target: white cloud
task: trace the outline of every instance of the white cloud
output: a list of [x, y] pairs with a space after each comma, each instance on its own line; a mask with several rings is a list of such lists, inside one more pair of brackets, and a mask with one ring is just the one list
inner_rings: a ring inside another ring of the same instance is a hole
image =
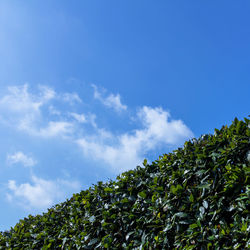
[[63, 94], [62, 95], [62, 99], [66, 102], [70, 103], [72, 106], [75, 102], [79, 103], [83, 102], [82, 101], [80, 97], [79, 97], [77, 93], [65, 93]]
[[20, 152], [17, 152], [11, 155], [7, 155], [7, 162], [12, 165], [13, 164], [17, 164], [19, 163], [27, 167], [31, 167], [35, 165], [36, 163], [36, 162], [33, 158], [28, 156], [23, 153], [24, 152], [18, 151]]
[[20, 128], [30, 134], [36, 136], [48, 138], [51, 137], [62, 136], [66, 136], [72, 134], [74, 129], [73, 124], [69, 122], [65, 122], [61, 121], [54, 122], [50, 121], [46, 127], [42, 127], [38, 129], [37, 128], [33, 128], [26, 123], [22, 123]]
[[[63, 136], [68, 135], [73, 132], [73, 124], [69, 122], [64, 120], [56, 121], [52, 121], [48, 120], [48, 117], [44, 117], [41, 109], [47, 104], [53, 100], [59, 98], [53, 89], [46, 86], [38, 85], [38, 91], [35, 95], [30, 91], [28, 84], [25, 84], [21, 86], [16, 86], [8, 87], [8, 94], [3, 97], [0, 101], [1, 121], [10, 126], [14, 127], [31, 135], [36, 136], [46, 137]], [[74, 100], [78, 100], [78, 96], [75, 94], [64, 93], [63, 98], [70, 102], [70, 101]], [[53, 107], [53, 105], [49, 105], [47, 113], [51, 113], [59, 115], [62, 113]]]
[[94, 98], [98, 100], [106, 106], [110, 108], [112, 108], [116, 111], [119, 112], [123, 111], [127, 109], [127, 106], [121, 103], [121, 99], [119, 94], [115, 95], [111, 93], [111, 94], [106, 97], [103, 97], [103, 95], [99, 90], [96, 85], [92, 84], [92, 86], [94, 89]]
[[74, 121], [75, 121], [82, 124], [87, 124], [87, 123], [91, 125], [92, 127], [97, 129], [96, 119], [96, 115], [92, 113], [89, 113], [85, 114], [81, 113], [69, 112], [68, 115], [72, 117]]
[[70, 114], [74, 119], [80, 123], [86, 123], [87, 119], [86, 121], [86, 118], [84, 114], [80, 114], [71, 112]]
[[70, 134], [72, 132], [73, 126], [71, 123], [67, 122], [49, 122], [48, 126], [39, 130], [37, 135], [47, 137], [52, 137], [60, 135]]
[[11, 202], [17, 202], [21, 205], [28, 209], [36, 208], [41, 209], [47, 208], [62, 199], [64, 199], [65, 194], [68, 192], [70, 193], [75, 191], [79, 191], [80, 187], [79, 183], [75, 181], [61, 180], [59, 179], [55, 181], [47, 180], [42, 179], [32, 175], [32, 183], [24, 183], [17, 186], [16, 181], [12, 180], [8, 180], [8, 186], [9, 192], [7, 195], [8, 200]]
[[108, 143], [102, 142], [96, 137], [94, 140], [89, 138], [82, 138], [77, 141], [78, 145], [82, 148], [84, 155], [91, 158], [96, 160], [100, 160], [112, 167], [113, 172], [121, 172], [133, 168], [137, 165], [141, 163], [142, 159], [139, 154], [138, 150], [135, 148], [130, 148], [129, 145], [125, 145], [120, 142], [117, 146], [113, 145], [109, 145]]
[[110, 94], [107, 98], [102, 101], [104, 101], [103, 103], [108, 107], [114, 108], [116, 111], [120, 111], [128, 109], [127, 108], [127, 106], [122, 104], [120, 99], [120, 95], [119, 94], [115, 95], [114, 94]]
[[185, 139], [189, 138], [193, 136], [193, 134], [189, 128], [180, 120], [173, 120], [169, 121], [170, 116], [169, 112], [165, 111], [161, 108], [153, 108], [145, 106], [139, 110], [138, 115], [145, 127], [145, 129], [141, 132], [144, 139], [147, 143], [147, 147], [152, 148], [158, 143], [160, 143], [176, 145], [180, 143]]
[[176, 145], [193, 136], [191, 130], [180, 120], [173, 120], [169, 121], [170, 114], [161, 108], [151, 108], [145, 106], [139, 110], [138, 117], [143, 125], [143, 128], [136, 130], [132, 133], [126, 133], [116, 136], [109, 132], [99, 131], [96, 136], [79, 138], [76, 142], [82, 149], [85, 156], [92, 157], [95, 159], [103, 160], [104, 162], [112, 167], [114, 171], [119, 172], [129, 169], [131, 169], [140, 164], [146, 153], [160, 146], [169, 146]]
[[47, 86], [43, 85], [39, 85], [40, 95], [43, 101], [43, 103], [46, 101], [48, 101], [55, 98], [56, 96], [56, 95], [55, 91], [51, 88]]
[[54, 91], [48, 87], [43, 86], [39, 86], [39, 91], [36, 95], [30, 92], [28, 84], [25, 84], [21, 86], [14, 86], [8, 87], [8, 93], [0, 99], [1, 120], [4, 120], [6, 124], [10, 124], [8, 125], [19, 129], [23, 127], [23, 123], [24, 124], [32, 126], [35, 126], [35, 123], [39, 122], [41, 118], [41, 107], [47, 103], [56, 96], [55, 95]]
[[[57, 102], [57, 109], [54, 108], [52, 101], [68, 102], [70, 105], [74, 102], [82, 103], [80, 97], [75, 93], [71, 94], [67, 93], [56, 94], [54, 90], [46, 86], [39, 86], [36, 93], [29, 91], [27, 84], [21, 86], [8, 87], [9, 92], [0, 101], [0, 119], [3, 112], [9, 120], [9, 123], [21, 131], [25, 131], [29, 135], [47, 138], [56, 137], [66, 138], [76, 142], [81, 147], [86, 158], [102, 161], [107, 165], [112, 167], [113, 170], [118, 172], [132, 168], [141, 163], [146, 154], [155, 151], [160, 148], [179, 145], [187, 139], [193, 136], [191, 130], [180, 120], [171, 119], [170, 113], [160, 108], [154, 108], [146, 106], [140, 108], [136, 115], [138, 123], [142, 128], [118, 134], [99, 127], [96, 121], [96, 115], [92, 113], [83, 114], [78, 107], [64, 104], [61, 106]], [[104, 97], [105, 90], [99, 90], [95, 85], [91, 85], [94, 89], [94, 98], [100, 100], [104, 105], [114, 109], [119, 112], [128, 108], [121, 103], [120, 96], [111, 94]], [[53, 112], [55, 115], [52, 120], [50, 116]], [[84, 126], [91, 123], [92, 128]]]
[[88, 120], [89, 118], [89, 123], [95, 128], [97, 128], [96, 119], [96, 115], [94, 114], [89, 114]]
[[18, 113], [30, 112], [31, 113], [38, 113], [39, 111], [40, 106], [42, 105], [43, 99], [34, 98], [28, 91], [28, 84], [24, 84], [23, 86], [14, 86], [8, 87], [9, 94], [5, 95], [0, 101], [0, 106], [2, 110], [6, 109], [11, 112]]
[[49, 108], [49, 113], [53, 115], [60, 116], [61, 114], [61, 112], [52, 105], [50, 105]]

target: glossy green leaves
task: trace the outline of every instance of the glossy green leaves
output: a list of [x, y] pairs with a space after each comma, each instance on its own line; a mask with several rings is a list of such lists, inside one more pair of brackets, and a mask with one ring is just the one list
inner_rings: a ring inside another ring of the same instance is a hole
[[143, 163], [144, 167], [137, 167], [118, 176], [116, 180], [105, 183], [99, 182], [87, 190], [74, 195], [71, 199], [55, 206], [42, 215], [28, 217], [18, 223], [8, 231], [0, 233], [0, 249], [246, 249], [250, 248], [249, 234], [250, 230], [249, 216], [250, 198], [250, 152], [250, 135], [249, 120], [240, 121], [235, 119], [231, 126], [225, 126], [220, 129], [216, 129], [214, 135], [204, 135], [200, 138], [185, 142], [184, 147], [162, 156], [150, 165], [145, 159]]

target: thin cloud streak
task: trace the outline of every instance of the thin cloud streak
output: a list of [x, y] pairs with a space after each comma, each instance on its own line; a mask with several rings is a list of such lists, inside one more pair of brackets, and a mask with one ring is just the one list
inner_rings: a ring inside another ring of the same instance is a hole
[[15, 164], [21, 164], [26, 167], [33, 167], [37, 163], [33, 158], [26, 155], [23, 152], [20, 151], [16, 152], [17, 153], [7, 155], [7, 160], [8, 164], [12, 165]]
[[64, 93], [63, 95], [62, 93], [61, 99], [66, 102], [67, 102], [72, 105], [75, 103], [82, 103], [82, 101], [78, 94], [76, 93]]
[[29, 120], [22, 120], [20, 123], [18, 128], [23, 131], [24, 131], [28, 134], [32, 135], [33, 136], [48, 138], [54, 137], [58, 137], [58, 136], [62, 137], [62, 138], [72, 134], [74, 130], [74, 126], [72, 123], [68, 122], [60, 121], [54, 122], [52, 121], [48, 122], [47, 126], [45, 127], [38, 128], [33, 125]]
[[[111, 93], [106, 97], [103, 96], [103, 95], [96, 85], [92, 84], [92, 86], [94, 90], [94, 98], [98, 100], [104, 105], [110, 108], [112, 108], [117, 112], [119, 112], [127, 110], [127, 106], [121, 103], [121, 98], [119, 94], [115, 95]], [[106, 90], [102, 91], [105, 92], [105, 91]]]
[[80, 123], [86, 123], [87, 122], [86, 117], [84, 114], [80, 114], [72, 112], [68, 114], [71, 115], [74, 119]]

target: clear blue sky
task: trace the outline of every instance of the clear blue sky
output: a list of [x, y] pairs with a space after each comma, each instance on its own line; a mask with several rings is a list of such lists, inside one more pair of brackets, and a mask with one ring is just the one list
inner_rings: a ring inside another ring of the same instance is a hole
[[98, 181], [105, 181], [128, 169], [132, 169], [144, 159], [155, 160], [160, 155], [181, 146], [185, 140], [206, 133], [212, 133], [214, 128], [219, 128], [224, 124], [229, 124], [236, 116], [241, 119], [249, 115], [250, 99], [250, 28], [250, 1], [143, 1], [100, 0], [72, 1], [12, 1], [2, 0], [0, 4], [0, 134], [1, 138], [0, 153], [0, 230], [8, 229], [24, 216], [44, 212], [49, 207], [68, 198], [74, 193], [87, 188]]

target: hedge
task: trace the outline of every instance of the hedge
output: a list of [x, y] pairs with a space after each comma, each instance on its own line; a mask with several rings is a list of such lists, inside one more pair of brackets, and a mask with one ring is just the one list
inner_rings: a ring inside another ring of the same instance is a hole
[[137, 166], [134, 170], [128, 171], [105, 183], [99, 182], [88, 189], [72, 196], [72, 198], [54, 206], [41, 215], [34, 216], [30, 215], [20, 221], [8, 231], [0, 232], [0, 249], [126, 249], [250, 249], [249, 230], [250, 232], [249, 217], [250, 179], [250, 120], [246, 118], [240, 122], [236, 117], [232, 124], [215, 130], [214, 135], [209, 134], [186, 142], [183, 147], [161, 156], [151, 164], [144, 160], [143, 167]]

